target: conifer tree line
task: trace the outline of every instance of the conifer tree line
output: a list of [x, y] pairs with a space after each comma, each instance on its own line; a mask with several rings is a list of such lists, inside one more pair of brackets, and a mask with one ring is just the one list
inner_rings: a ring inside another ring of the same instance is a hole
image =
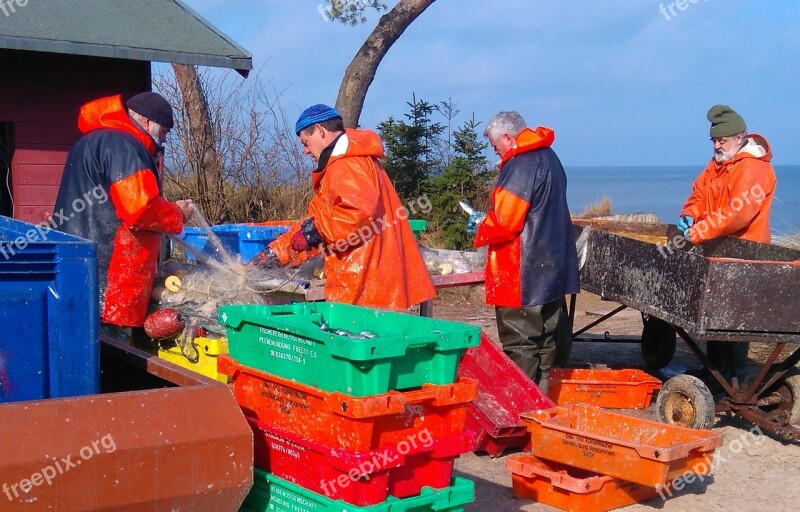
[[484, 153], [488, 146], [479, 130], [480, 122], [475, 120], [474, 115], [455, 128], [452, 124], [460, 112], [456, 103], [451, 99], [430, 103], [413, 95], [406, 112], [401, 119], [391, 117], [378, 125], [378, 130], [384, 141], [386, 155], [383, 164], [402, 200], [408, 202], [425, 195], [433, 206], [427, 217], [430, 232], [426, 235], [436, 246], [451, 249], [463, 249], [471, 246], [472, 237], [466, 234], [466, 215], [458, 205], [459, 201], [464, 201], [479, 209], [486, 210], [492, 183], [497, 173], [490, 168]]

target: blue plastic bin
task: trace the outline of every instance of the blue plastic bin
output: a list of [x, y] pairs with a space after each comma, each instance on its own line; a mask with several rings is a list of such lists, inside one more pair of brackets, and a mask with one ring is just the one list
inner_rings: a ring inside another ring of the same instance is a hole
[[[269, 244], [282, 234], [289, 230], [289, 226], [258, 226], [246, 224], [227, 224], [211, 226], [211, 230], [218, 236], [223, 247], [232, 255], [238, 255], [245, 264]], [[189, 244], [201, 250], [208, 255], [219, 259], [216, 249], [211, 242], [207, 233], [204, 229], [195, 227], [185, 227], [180, 237]], [[191, 261], [197, 259], [187, 250], [186, 258]]]
[[94, 394], [99, 392], [99, 356], [98, 333], [99, 310], [96, 243], [63, 233], [44, 229], [0, 215], [0, 324], [4, 327], [0, 340], [0, 403], [15, 401]]
[[[218, 260], [222, 259], [216, 248], [212, 243], [207, 232], [203, 228], [197, 227], [185, 227], [179, 237], [189, 245], [199, 250], [204, 254], [212, 257]], [[213, 226], [212, 230], [219, 238], [222, 245], [229, 254], [234, 255], [238, 254], [238, 234], [234, 232], [220, 232], [219, 226]], [[191, 251], [185, 250], [185, 256], [188, 261], [197, 261], [195, 256]]]

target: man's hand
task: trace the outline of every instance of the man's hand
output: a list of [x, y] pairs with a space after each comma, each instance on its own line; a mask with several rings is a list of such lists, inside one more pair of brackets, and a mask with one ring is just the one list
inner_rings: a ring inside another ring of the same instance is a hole
[[274, 251], [271, 247], [266, 247], [252, 258], [248, 264], [251, 266], [256, 266], [263, 269], [275, 269], [283, 267]]
[[687, 215], [683, 215], [677, 220], [676, 226], [681, 233], [687, 238], [689, 237], [689, 229], [694, 223], [693, 217]]
[[303, 252], [320, 245], [323, 241], [321, 236], [316, 228], [313, 217], [311, 217], [302, 222], [299, 230], [294, 234], [290, 244], [293, 250], [299, 252]]
[[478, 225], [486, 218], [486, 213], [481, 211], [474, 211], [469, 217], [467, 221], [466, 228], [467, 234], [475, 234], [477, 230]]
[[293, 237], [291, 241], [291, 245], [292, 249], [298, 252], [302, 252], [308, 250], [309, 246], [308, 242], [302, 230], [298, 230]]
[[176, 201], [176, 203], [180, 209], [183, 217], [183, 221], [185, 222], [189, 221], [193, 214], [194, 210], [194, 202], [190, 199], [180, 200]]

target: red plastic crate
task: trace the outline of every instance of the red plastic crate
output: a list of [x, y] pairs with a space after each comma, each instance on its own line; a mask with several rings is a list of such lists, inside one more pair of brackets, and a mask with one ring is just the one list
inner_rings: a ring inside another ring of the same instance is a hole
[[602, 512], [649, 500], [658, 496], [658, 491], [654, 488], [574, 468], [558, 463], [540, 459], [530, 454], [518, 454], [509, 457], [506, 461], [506, 468], [512, 472], [512, 492], [515, 497], [521, 499], [529, 499], [571, 512]]
[[521, 420], [527, 425], [531, 435], [531, 452], [538, 457], [586, 470], [653, 487], [663, 487], [676, 477], [688, 473], [703, 475], [710, 473], [714, 451], [722, 445], [722, 435], [717, 432], [691, 429], [614, 413], [586, 404], [573, 404], [521, 415]]
[[418, 495], [425, 486], [437, 489], [447, 488], [450, 484], [454, 461], [460, 455], [473, 450], [474, 442], [472, 434], [467, 432], [441, 439], [435, 439], [424, 430], [417, 435], [393, 446], [365, 452], [358, 452], [328, 447], [247, 417], [254, 434], [254, 466], [334, 500], [342, 500], [357, 506], [373, 505], [383, 502], [390, 496], [401, 498]]
[[523, 448], [528, 444], [530, 436], [526, 427], [519, 420], [519, 415], [525, 412], [554, 407], [555, 403], [540, 390], [536, 384], [482, 331], [479, 346], [467, 349], [458, 369], [458, 376], [476, 379], [479, 385], [478, 397], [468, 408], [467, 429], [476, 432], [476, 451], [485, 452], [492, 456], [499, 456], [505, 449], [516, 447]]
[[475, 435], [475, 452], [484, 452], [493, 457], [500, 456], [505, 450], [514, 448], [527, 449], [530, 441], [530, 435], [526, 426], [518, 425], [506, 427], [498, 427], [473, 403], [469, 403], [465, 429]]
[[218, 372], [231, 377], [234, 396], [245, 414], [278, 428], [322, 444], [360, 452], [396, 445], [426, 429], [436, 439], [464, 433], [467, 404], [477, 396], [477, 384], [474, 380], [462, 378], [452, 385], [424, 385], [416, 390], [400, 392], [396, 391], [365, 397], [356, 397], [337, 392], [328, 392], [285, 379], [239, 364], [229, 356], [218, 356]]
[[642, 409], [649, 407], [652, 398], [655, 391], [661, 388], [661, 381], [641, 370], [633, 369], [612, 370], [608, 369], [551, 369], [548, 394], [558, 405], [565, 405], [571, 403], [586, 403], [605, 408], [619, 408]]

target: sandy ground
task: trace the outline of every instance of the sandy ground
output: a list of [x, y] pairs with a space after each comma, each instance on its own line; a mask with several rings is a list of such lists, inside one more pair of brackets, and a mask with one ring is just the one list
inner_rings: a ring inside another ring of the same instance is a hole
[[[780, 511], [796, 510], [800, 501], [800, 445], [785, 443], [762, 434], [751, 425], [735, 418], [718, 416], [714, 428], [724, 435], [724, 445], [719, 451], [718, 463], [711, 476], [692, 482], [664, 499], [657, 497], [647, 502], [624, 508], [631, 511], [661, 510], [670, 511], [696, 510], [701, 511], [744, 511], [757, 510]], [[506, 469], [507, 453], [500, 457], [469, 454], [461, 457], [456, 464], [457, 473], [476, 482], [476, 500], [465, 510], [501, 512], [557, 510], [530, 500], [516, 500], [511, 493], [511, 475]], [[484, 306], [482, 286], [444, 290], [436, 300], [434, 307], [434, 317], [453, 319], [480, 326], [496, 341], [497, 337], [493, 309]], [[603, 365], [613, 368], [644, 368], [638, 344], [587, 342], [574, 345], [568, 366]], [[623, 335], [637, 335], [641, 333], [641, 320], [638, 311], [626, 310], [589, 332]], [[579, 296], [576, 312], [576, 328], [613, 309], [617, 304], [603, 301], [593, 295], [584, 293]], [[679, 373], [699, 365], [680, 340], [675, 358], [666, 371]], [[751, 348], [751, 372], [764, 360], [771, 346], [757, 346]], [[618, 411], [655, 420], [654, 405], [644, 411]]]

